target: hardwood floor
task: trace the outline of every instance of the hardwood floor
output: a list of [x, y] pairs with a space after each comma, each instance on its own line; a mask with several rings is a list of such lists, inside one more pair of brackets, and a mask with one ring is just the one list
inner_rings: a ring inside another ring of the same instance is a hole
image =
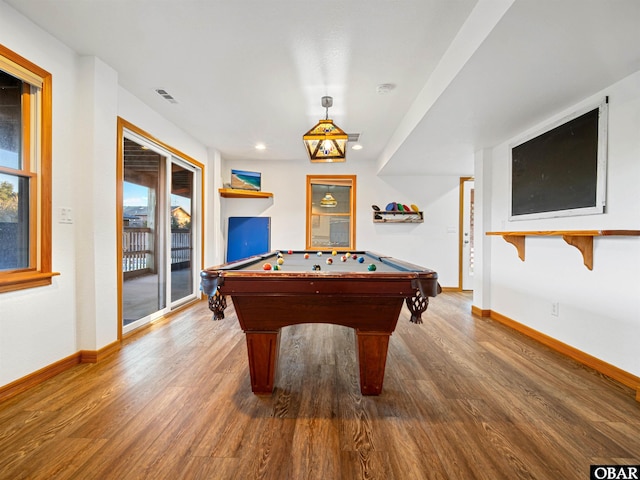
[[205, 301], [125, 341], [122, 350], [99, 364], [82, 364], [0, 405], [0, 479], [393, 479], [589, 479], [589, 464], [640, 464], [640, 404], [634, 400], [634, 392], [490, 320], [470, 316], [470, 295], [448, 292], [432, 300], [423, 325], [410, 324], [405, 309], [390, 342], [384, 389], [380, 397], [360, 396], [354, 334], [350, 329], [329, 325], [299, 325], [283, 329], [277, 389], [271, 398], [254, 396], [250, 390], [245, 341], [230, 304], [225, 321], [213, 322]]

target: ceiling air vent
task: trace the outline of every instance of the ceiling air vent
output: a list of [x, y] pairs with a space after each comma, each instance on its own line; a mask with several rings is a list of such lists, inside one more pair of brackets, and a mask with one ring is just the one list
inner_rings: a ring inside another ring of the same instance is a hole
[[166, 90], [162, 89], [156, 89], [155, 91], [166, 100], [170, 102], [171, 103], [178, 103], [173, 96], [169, 94]]
[[348, 142], [358, 142], [360, 134], [358, 133], [349, 133], [348, 136]]

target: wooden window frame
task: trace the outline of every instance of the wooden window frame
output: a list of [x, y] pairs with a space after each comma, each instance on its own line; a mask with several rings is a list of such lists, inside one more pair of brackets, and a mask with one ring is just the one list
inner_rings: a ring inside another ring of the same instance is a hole
[[[23, 111], [28, 112], [23, 122], [23, 164], [20, 170], [2, 169], [3, 173], [18, 174], [31, 177], [29, 224], [30, 232], [29, 239], [30, 256], [28, 268], [0, 271], [0, 293], [49, 285], [53, 282], [51, 277], [60, 274], [52, 271], [52, 209], [51, 205], [52, 197], [52, 77], [50, 73], [0, 44], [0, 57], [41, 81], [39, 93], [34, 92], [34, 87], [30, 87], [27, 95], [23, 94]], [[34, 101], [38, 101], [36, 119], [32, 114], [34, 110], [30, 103]]]
[[333, 250], [333, 247], [320, 247], [312, 245], [312, 184], [323, 184], [339, 186], [347, 186], [351, 187], [350, 196], [351, 209], [348, 215], [350, 220], [349, 247], [339, 247], [339, 250], [356, 250], [356, 175], [307, 175], [306, 210], [306, 249], [329, 251]]

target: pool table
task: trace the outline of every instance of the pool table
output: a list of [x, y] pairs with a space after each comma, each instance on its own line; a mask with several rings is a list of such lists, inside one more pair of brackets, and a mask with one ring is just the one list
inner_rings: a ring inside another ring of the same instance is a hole
[[361, 391], [362, 395], [379, 395], [382, 390], [389, 338], [395, 329], [404, 300], [411, 312], [411, 322], [421, 323], [421, 314], [427, 309], [429, 297], [434, 297], [441, 291], [436, 272], [393, 258], [365, 251], [342, 252], [293, 251], [289, 250], [272, 252], [206, 269], [201, 272], [201, 289], [209, 298], [209, 306], [216, 320], [223, 319], [227, 296], [231, 297], [240, 325], [246, 336], [252, 390], [254, 394], [272, 394], [278, 360], [281, 327], [304, 323], [326, 323], [352, 327], [356, 332]]

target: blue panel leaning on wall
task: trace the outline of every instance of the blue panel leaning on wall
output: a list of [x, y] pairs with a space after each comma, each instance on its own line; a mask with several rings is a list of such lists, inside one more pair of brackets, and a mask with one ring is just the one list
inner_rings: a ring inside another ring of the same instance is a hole
[[226, 261], [229, 262], [270, 251], [270, 217], [229, 217], [228, 224], [227, 256]]

